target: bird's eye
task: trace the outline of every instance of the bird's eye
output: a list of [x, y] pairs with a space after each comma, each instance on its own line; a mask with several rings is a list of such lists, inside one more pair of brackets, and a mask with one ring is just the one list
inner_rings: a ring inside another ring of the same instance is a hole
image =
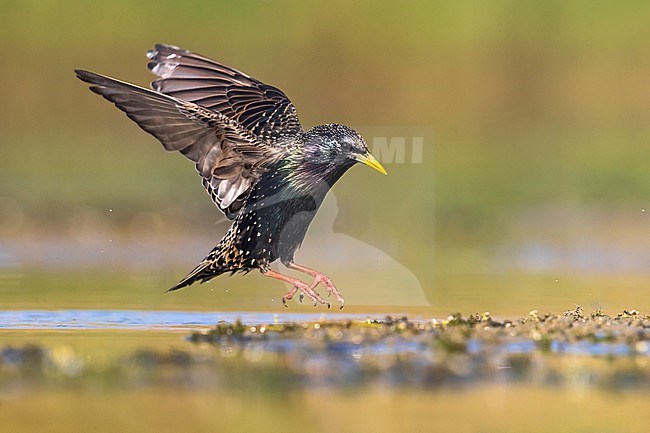
[[340, 145], [340, 149], [342, 154], [348, 154], [355, 151], [355, 147], [353, 143], [347, 139], [345, 139], [341, 141]]

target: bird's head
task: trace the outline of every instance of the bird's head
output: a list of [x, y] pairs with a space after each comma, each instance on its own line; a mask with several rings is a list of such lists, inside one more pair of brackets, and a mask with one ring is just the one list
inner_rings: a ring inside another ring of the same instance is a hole
[[311, 163], [335, 169], [340, 168], [348, 168], [357, 163], [362, 163], [384, 174], [388, 174], [381, 164], [370, 152], [364, 140], [359, 133], [347, 126], [338, 124], [327, 124], [316, 126], [306, 133], [304, 151], [306, 160]]

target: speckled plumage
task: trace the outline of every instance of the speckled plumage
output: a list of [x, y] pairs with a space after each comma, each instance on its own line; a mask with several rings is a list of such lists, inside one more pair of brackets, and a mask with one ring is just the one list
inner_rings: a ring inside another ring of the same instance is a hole
[[[167, 151], [178, 151], [194, 162], [203, 184], [215, 204], [233, 223], [224, 237], [197, 267], [170, 290], [176, 290], [197, 281], [204, 282], [223, 273], [247, 272], [256, 269], [269, 276], [291, 283], [294, 287], [282, 300], [287, 301], [299, 290], [315, 302], [326, 303], [314, 289], [320, 282], [342, 303], [343, 299], [326, 275], [294, 263], [294, 254], [304, 239], [309, 225], [328, 191], [339, 178], [358, 161], [385, 173], [384, 169], [370, 154], [362, 137], [348, 126], [333, 124], [316, 126], [306, 133], [302, 128], [294, 106], [282, 91], [226, 66], [186, 50], [171, 46], [158, 44], [147, 54], [151, 61], [147, 67], [159, 77], [154, 81], [150, 90], [87, 71], [76, 70], [79, 79], [91, 84], [91, 90], [112, 102], [143, 129], [160, 140]], [[269, 265], [278, 259], [287, 266], [315, 277], [311, 286], [299, 280], [270, 270]]]

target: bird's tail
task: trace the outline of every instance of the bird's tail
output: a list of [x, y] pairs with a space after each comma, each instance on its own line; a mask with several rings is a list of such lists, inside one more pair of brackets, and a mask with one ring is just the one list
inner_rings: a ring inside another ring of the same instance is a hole
[[166, 291], [169, 292], [174, 291], [190, 285], [198, 281], [203, 283], [230, 270], [220, 265], [217, 256], [218, 251], [216, 248], [212, 251], [187, 275], [179, 282]]

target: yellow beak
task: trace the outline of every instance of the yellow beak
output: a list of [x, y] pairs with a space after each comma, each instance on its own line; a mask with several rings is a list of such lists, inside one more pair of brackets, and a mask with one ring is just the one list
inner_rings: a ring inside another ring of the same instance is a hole
[[385, 175], [387, 175], [387, 172], [380, 162], [373, 156], [369, 153], [361, 154], [355, 155], [355, 159], [360, 162], [376, 170]]

